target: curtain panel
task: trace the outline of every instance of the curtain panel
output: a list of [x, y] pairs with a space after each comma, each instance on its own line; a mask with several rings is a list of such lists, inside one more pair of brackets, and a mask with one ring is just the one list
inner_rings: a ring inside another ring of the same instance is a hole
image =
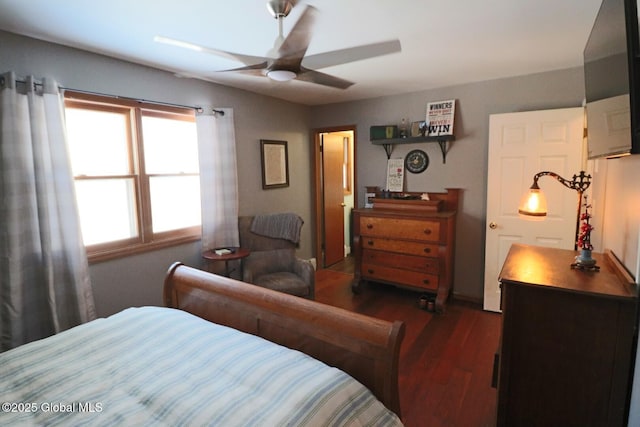
[[197, 114], [196, 121], [199, 151], [202, 222], [202, 246], [203, 250], [239, 245], [238, 226], [238, 195], [236, 149], [233, 109], [228, 108], [220, 109], [204, 108], [202, 112]]
[[86, 253], [81, 235], [75, 198], [73, 180], [66, 143], [63, 100], [56, 82], [45, 78], [40, 85], [32, 76], [21, 82], [16, 80], [15, 74], [10, 72], [0, 75], [0, 352], [45, 337], [96, 318]]

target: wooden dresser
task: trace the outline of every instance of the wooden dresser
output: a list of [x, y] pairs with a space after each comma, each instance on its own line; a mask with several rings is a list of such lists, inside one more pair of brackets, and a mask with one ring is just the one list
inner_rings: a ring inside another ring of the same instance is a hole
[[352, 287], [354, 292], [359, 292], [361, 284], [365, 281], [373, 281], [406, 287], [420, 291], [436, 294], [436, 312], [443, 312], [453, 282], [453, 271], [456, 211], [458, 205], [459, 189], [448, 189], [446, 193], [429, 193], [430, 199], [429, 203], [418, 200], [373, 199], [374, 208], [354, 209], [354, 239], [355, 273]]
[[597, 272], [582, 271], [569, 268], [578, 252], [574, 251], [513, 244], [500, 273], [502, 293], [503, 326], [501, 343], [498, 355], [498, 426], [626, 426], [635, 347], [634, 334], [636, 321], [637, 291], [631, 277], [611, 252], [593, 255], [601, 269]]

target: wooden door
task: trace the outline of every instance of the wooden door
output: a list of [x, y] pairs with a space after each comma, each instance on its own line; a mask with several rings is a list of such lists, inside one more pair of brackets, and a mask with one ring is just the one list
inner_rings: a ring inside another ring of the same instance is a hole
[[582, 169], [583, 131], [584, 114], [583, 108], [572, 108], [491, 115], [490, 120], [488, 162], [485, 257], [484, 292], [484, 309], [494, 311], [500, 311], [500, 290], [498, 282], [498, 275], [511, 245], [515, 242], [570, 250], [574, 248], [577, 201], [577, 192], [567, 188], [551, 177], [542, 177], [538, 183], [548, 199], [548, 215], [544, 221], [532, 221], [518, 216], [518, 207], [521, 197], [531, 185], [535, 174], [541, 171], [552, 171], [569, 180]]
[[324, 267], [329, 266], [343, 260], [345, 249], [344, 222], [344, 188], [343, 184], [344, 174], [343, 170], [344, 158], [344, 135], [336, 133], [327, 133], [323, 135], [322, 148], [322, 160], [323, 174], [322, 178], [323, 198], [324, 226]]

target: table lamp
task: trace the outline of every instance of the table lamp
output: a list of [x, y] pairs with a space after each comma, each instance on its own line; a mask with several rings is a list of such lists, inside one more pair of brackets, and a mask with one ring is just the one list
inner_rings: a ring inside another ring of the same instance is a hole
[[[583, 193], [589, 188], [591, 181], [591, 176], [582, 171], [578, 174], [574, 174], [571, 180], [565, 179], [556, 173], [548, 171], [543, 171], [534, 175], [533, 182], [527, 193], [523, 196], [518, 210], [519, 214], [528, 217], [544, 219], [547, 214], [547, 205], [546, 198], [543, 193], [538, 184], [538, 180], [543, 176], [551, 176], [566, 187], [577, 191], [578, 195], [574, 245], [574, 250], [578, 250], [578, 242], [585, 240], [580, 238], [580, 221], [585, 219], [587, 228], [591, 226], [588, 223], [590, 216], [587, 209], [591, 206], [586, 203], [586, 195], [584, 204], [586, 217], [582, 219]], [[587, 238], [588, 249], [583, 247], [582, 252], [576, 259], [576, 263], [571, 266], [582, 269], [597, 269], [595, 262], [591, 257], [591, 246]], [[587, 231], [590, 232], [591, 228]]]

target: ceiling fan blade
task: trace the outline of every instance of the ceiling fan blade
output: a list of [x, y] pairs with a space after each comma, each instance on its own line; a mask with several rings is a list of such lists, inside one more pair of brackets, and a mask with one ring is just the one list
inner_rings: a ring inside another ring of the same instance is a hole
[[318, 10], [311, 6], [307, 6], [298, 20], [278, 49], [279, 58], [286, 58], [291, 60], [295, 60], [300, 63], [305, 54], [311, 39], [313, 27], [315, 22], [315, 18]]
[[302, 67], [301, 66], [300, 72], [295, 79], [332, 87], [339, 89], [346, 89], [355, 83], [343, 79], [320, 72]]
[[[264, 61], [264, 62], [256, 64], [236, 68], [217, 71], [218, 72], [249, 72], [249, 74], [264, 74], [261, 70], [266, 70], [268, 67], [268, 62]], [[261, 73], [255, 73], [252, 71], [258, 71]]]
[[268, 60], [266, 58], [262, 57], [239, 54], [216, 49], [211, 48], [188, 42], [170, 38], [161, 36], [155, 36], [154, 41], [161, 43], [197, 51], [215, 55], [248, 65]]
[[312, 55], [308, 56], [304, 58], [304, 66], [314, 69], [320, 69], [352, 62], [399, 52], [401, 51], [401, 45], [398, 39], [388, 41], [364, 45]]

